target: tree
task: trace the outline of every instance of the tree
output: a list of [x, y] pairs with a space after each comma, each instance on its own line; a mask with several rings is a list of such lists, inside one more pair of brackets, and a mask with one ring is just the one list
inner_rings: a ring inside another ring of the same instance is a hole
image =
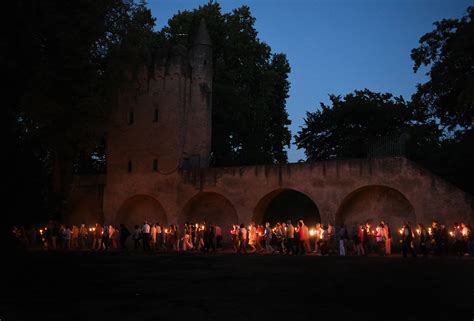
[[439, 137], [439, 148], [419, 159], [420, 162], [436, 173], [457, 185], [470, 193], [474, 192], [473, 186], [474, 174], [471, 167], [474, 162], [474, 155], [472, 148], [474, 141], [474, 23], [474, 7], [468, 7], [467, 15], [460, 19], [445, 19], [434, 23], [435, 29], [419, 38], [420, 47], [412, 49], [411, 56], [414, 62], [414, 72], [418, 72], [422, 66], [429, 68], [427, 75], [429, 79], [426, 83], [417, 85], [417, 92], [411, 97], [417, 113], [424, 114], [439, 123], [442, 133]]
[[412, 108], [402, 97], [396, 97], [388, 93], [378, 93], [366, 90], [357, 90], [342, 97], [340, 96], [330, 95], [331, 106], [321, 103], [321, 109], [314, 112], [306, 112], [305, 124], [294, 138], [298, 148], [304, 148], [307, 158], [311, 161], [341, 158], [363, 158], [367, 157], [370, 146], [380, 140], [388, 137], [399, 136], [403, 133], [411, 133], [417, 143], [423, 140], [431, 141], [436, 129], [432, 126], [423, 125], [415, 118]]
[[[72, 178], [73, 163], [80, 153], [94, 150], [103, 137], [109, 113], [115, 106], [118, 93], [128, 87], [136, 71], [145, 63], [147, 46], [153, 37], [154, 20], [144, 3], [137, 4], [129, 0], [79, 1], [26, 0], [8, 2], [10, 16], [14, 22], [15, 28], [5, 29], [7, 47], [2, 53], [2, 66], [6, 66], [7, 77], [10, 81], [10, 91], [6, 98], [6, 105], [9, 137], [11, 142], [9, 154], [19, 158], [28, 155], [32, 163], [42, 162], [42, 171], [53, 178], [58, 203], [62, 201]], [[22, 172], [23, 168], [17, 168], [18, 161], [13, 157], [11, 167]]]
[[251, 14], [249, 7], [243, 6], [234, 10], [230, 13], [222, 14], [219, 4], [211, 2], [192, 11], [186, 11], [177, 13], [160, 32], [157, 38], [162, 40], [158, 47], [172, 46], [179, 43], [190, 47], [194, 32], [202, 18], [205, 19], [213, 44], [214, 67], [213, 84], [212, 164], [221, 166], [266, 163], [283, 163], [287, 161], [287, 155], [284, 147], [290, 145], [291, 135], [288, 128], [290, 122], [285, 107], [289, 89], [288, 75], [291, 70], [285, 54], [273, 54], [269, 46], [258, 39], [257, 32], [254, 27], [255, 19]]
[[459, 131], [472, 130], [474, 121], [474, 7], [467, 8], [468, 15], [460, 19], [445, 19], [434, 23], [435, 29], [421, 37], [419, 41], [420, 47], [412, 49], [411, 56], [414, 62], [414, 72], [418, 71], [422, 65], [430, 68], [426, 74], [430, 78], [426, 83], [417, 85], [417, 91], [412, 99], [416, 107], [426, 112], [432, 117], [438, 119], [441, 125], [448, 131], [454, 134]]

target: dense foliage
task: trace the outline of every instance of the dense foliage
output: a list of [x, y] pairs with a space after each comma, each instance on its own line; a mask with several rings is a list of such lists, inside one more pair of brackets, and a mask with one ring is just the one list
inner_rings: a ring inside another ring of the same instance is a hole
[[222, 13], [219, 4], [210, 1], [208, 4], [192, 11], [180, 12], [170, 19], [167, 25], [159, 32], [160, 46], [170, 46], [180, 43], [189, 47], [193, 39], [193, 35], [202, 18], [204, 18], [213, 43], [214, 76], [213, 83], [213, 106], [212, 161], [214, 166], [274, 163], [280, 163], [288, 161], [285, 146], [289, 146], [291, 137], [288, 127], [290, 123], [285, 107], [290, 85], [288, 79], [290, 67], [285, 55], [280, 53], [274, 54], [269, 46], [258, 38], [254, 25], [255, 19], [251, 14], [249, 7], [243, 6], [228, 13]]

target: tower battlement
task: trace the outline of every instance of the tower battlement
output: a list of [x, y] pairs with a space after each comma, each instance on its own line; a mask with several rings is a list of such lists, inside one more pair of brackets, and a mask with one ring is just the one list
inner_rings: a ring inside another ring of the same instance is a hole
[[[138, 92], [121, 94], [117, 111], [112, 115], [110, 125], [107, 131], [107, 141], [108, 179], [119, 178], [130, 173], [172, 172], [182, 167], [191, 168], [203, 168], [208, 166], [211, 148], [212, 116], [212, 44], [204, 22], [202, 20], [190, 49], [176, 44], [168, 53], [156, 61], [152, 75], [138, 78]], [[143, 75], [148, 75], [144, 68]]]

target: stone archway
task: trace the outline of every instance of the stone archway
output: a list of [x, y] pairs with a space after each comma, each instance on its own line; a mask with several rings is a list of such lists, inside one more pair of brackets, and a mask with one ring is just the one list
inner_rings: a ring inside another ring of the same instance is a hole
[[185, 222], [196, 223], [206, 222], [208, 224], [218, 224], [222, 229], [224, 238], [228, 233], [224, 232], [230, 230], [231, 226], [238, 223], [238, 216], [235, 208], [231, 202], [227, 198], [220, 194], [213, 192], [202, 192], [191, 198], [185, 205], [182, 211], [182, 214], [180, 218], [180, 226], [182, 226]]
[[120, 224], [125, 224], [130, 230], [135, 225], [141, 226], [145, 220], [151, 224], [159, 222], [162, 227], [168, 224], [167, 216], [163, 207], [155, 198], [147, 195], [136, 195], [126, 200], [122, 205], [117, 213], [117, 218], [115, 223]]
[[278, 222], [286, 222], [289, 218], [294, 223], [301, 219], [308, 225], [313, 225], [321, 221], [319, 210], [315, 202], [307, 195], [296, 190], [290, 189], [278, 189], [267, 194], [260, 200], [254, 210], [253, 220], [258, 224], [269, 221], [272, 225]]
[[344, 198], [336, 214], [336, 223], [348, 226], [354, 226], [363, 223], [368, 222], [372, 224], [376, 224], [382, 220], [389, 223], [393, 234], [405, 221], [409, 221], [414, 225], [416, 218], [413, 206], [401, 192], [393, 188], [379, 185], [372, 185], [362, 187], [350, 193]]

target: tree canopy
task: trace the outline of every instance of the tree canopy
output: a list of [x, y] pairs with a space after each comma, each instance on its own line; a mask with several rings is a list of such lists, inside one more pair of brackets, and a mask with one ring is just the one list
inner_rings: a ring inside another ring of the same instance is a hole
[[436, 127], [428, 124], [421, 124], [409, 104], [401, 97], [395, 97], [389, 93], [378, 93], [366, 90], [357, 90], [344, 96], [330, 95], [331, 105], [320, 103], [321, 108], [313, 112], [307, 112], [304, 125], [294, 138], [298, 148], [304, 148], [307, 158], [312, 161], [342, 158], [366, 158], [370, 148], [385, 138], [397, 137], [405, 133], [416, 137], [417, 142], [422, 138], [429, 141], [436, 132]]
[[445, 19], [434, 23], [435, 30], [425, 34], [419, 39], [420, 47], [412, 49], [411, 56], [414, 62], [414, 72], [418, 71], [422, 66], [429, 67], [426, 75], [430, 78], [426, 83], [418, 85], [416, 94], [412, 98], [417, 107], [428, 113], [431, 117], [439, 119], [440, 124], [450, 132], [454, 133], [472, 130], [474, 121], [474, 7], [468, 7], [467, 15], [460, 19]]
[[213, 43], [213, 59], [214, 66], [213, 83], [212, 162], [214, 166], [240, 165], [266, 163], [279, 163], [288, 161], [285, 147], [290, 145], [291, 135], [288, 126], [290, 122], [285, 106], [290, 85], [287, 78], [291, 68], [286, 57], [283, 53], [272, 53], [270, 46], [260, 40], [254, 25], [255, 19], [246, 5], [227, 13], [222, 13], [219, 3], [211, 2], [194, 10], [179, 12], [169, 20], [168, 25], [161, 30], [158, 39], [162, 40], [159, 46], [171, 46], [177, 43], [190, 46], [195, 31], [202, 18], [204, 18]]
[[[41, 185], [46, 184], [55, 167], [56, 185], [64, 187], [65, 180], [72, 178], [72, 163], [81, 151], [94, 149], [103, 137], [105, 128], [104, 124], [117, 98], [117, 93], [129, 86], [136, 70], [143, 65], [147, 46], [153, 36], [154, 19], [143, 3], [137, 4], [129, 0], [78, 1], [25, 0], [7, 2], [5, 11], [9, 13], [15, 27], [4, 30], [7, 47], [2, 50], [1, 61], [6, 68], [9, 90], [5, 102], [7, 112], [8, 152], [10, 156], [11, 186], [26, 186], [35, 191], [33, 198], [42, 193], [30, 186], [33, 181], [39, 190], [49, 188]], [[29, 197], [12, 189], [12, 199]], [[28, 206], [25, 202], [19, 200], [15, 205]], [[30, 164], [25, 168], [20, 165]]]

